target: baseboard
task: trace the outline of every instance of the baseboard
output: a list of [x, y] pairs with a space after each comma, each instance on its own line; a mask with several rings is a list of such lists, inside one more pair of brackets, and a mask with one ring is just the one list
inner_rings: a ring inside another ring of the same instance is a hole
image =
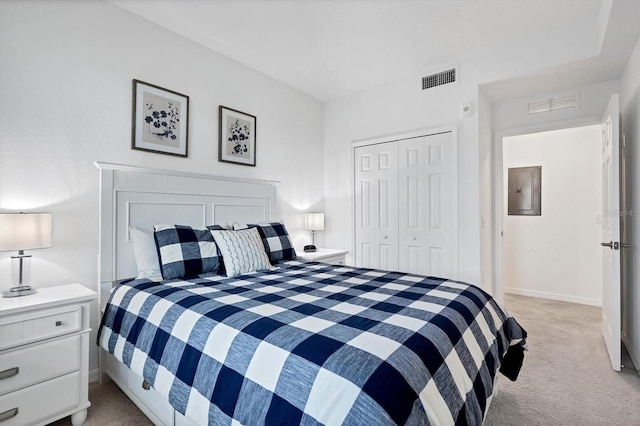
[[95, 369], [90, 371], [89, 372], [89, 383], [99, 382], [100, 378], [100, 371], [99, 369]]
[[599, 299], [594, 299], [575, 296], [563, 294], [533, 290], [505, 287], [505, 293], [553, 300], [587, 305], [601, 307], [603, 302]]
[[631, 359], [637, 372], [640, 374], [640, 357], [638, 353], [634, 351], [634, 349], [628, 340], [627, 336], [622, 336], [622, 340]]

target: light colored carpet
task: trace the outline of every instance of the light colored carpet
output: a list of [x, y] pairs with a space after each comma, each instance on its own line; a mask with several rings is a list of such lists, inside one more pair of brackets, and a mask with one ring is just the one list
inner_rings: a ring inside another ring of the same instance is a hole
[[[87, 420], [84, 426], [153, 426], [153, 424], [131, 401], [118, 387], [113, 381], [102, 386], [97, 383], [90, 384], [89, 389], [89, 399], [92, 405], [89, 409]], [[48, 425], [51, 426], [71, 426], [70, 416]]]
[[[578, 426], [625, 425], [640, 426], [640, 378], [634, 370], [626, 369], [619, 373], [614, 372], [611, 368], [600, 332], [601, 310], [594, 307], [519, 296], [507, 295], [506, 302], [507, 308], [528, 332], [529, 351], [525, 353], [524, 365], [517, 382], [511, 382], [502, 376], [499, 383], [500, 390], [498, 396], [494, 398], [485, 422], [485, 426], [521, 425]], [[89, 395], [92, 404], [86, 426], [111, 426], [148, 425], [152, 424], [112, 382], [104, 386], [90, 384]], [[57, 426], [69, 426], [71, 421], [67, 418], [53, 424]]]
[[624, 425], [635, 426], [640, 425], [640, 378], [633, 369], [625, 368], [620, 374], [612, 370], [601, 334], [601, 308], [520, 296], [506, 295], [506, 306], [509, 311], [528, 332], [528, 350], [525, 354], [524, 365], [516, 383], [501, 376], [499, 384], [499, 393], [493, 400], [485, 421], [486, 426], [503, 425]]

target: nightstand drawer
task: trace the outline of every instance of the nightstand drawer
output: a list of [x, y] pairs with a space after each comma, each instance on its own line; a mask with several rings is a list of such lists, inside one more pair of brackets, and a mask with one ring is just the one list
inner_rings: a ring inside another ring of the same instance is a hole
[[5, 418], [0, 424], [6, 426], [34, 424], [68, 411], [79, 405], [79, 373], [76, 372], [7, 394], [0, 397], [0, 419]]
[[5, 349], [78, 331], [81, 327], [80, 317], [81, 311], [79, 306], [74, 306], [43, 310], [13, 316], [0, 320], [0, 349]]
[[61, 339], [4, 353], [0, 355], [0, 396], [15, 390], [70, 373], [80, 369], [80, 336], [71, 336]]
[[340, 255], [338, 256], [326, 257], [319, 260], [318, 261], [320, 262], [337, 265], [344, 265], [345, 261], [345, 257], [344, 255]]
[[348, 252], [347, 250], [333, 249], [319, 248], [314, 252], [308, 252], [296, 253], [299, 260], [313, 261], [337, 265], [345, 265], [345, 257]]

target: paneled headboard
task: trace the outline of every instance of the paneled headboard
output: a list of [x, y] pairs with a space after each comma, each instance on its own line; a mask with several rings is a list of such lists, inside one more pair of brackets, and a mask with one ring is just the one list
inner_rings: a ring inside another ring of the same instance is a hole
[[137, 271], [129, 229], [132, 225], [152, 232], [154, 224], [163, 223], [200, 226], [238, 222], [243, 223], [271, 220], [276, 209], [276, 181], [250, 180], [145, 168], [97, 162], [100, 173], [100, 218], [99, 253], [100, 307], [104, 307], [114, 281], [135, 277]]

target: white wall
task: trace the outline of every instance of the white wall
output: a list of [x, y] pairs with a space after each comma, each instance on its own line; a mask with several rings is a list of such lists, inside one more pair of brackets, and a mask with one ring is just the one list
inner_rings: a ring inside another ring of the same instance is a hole
[[[279, 216], [284, 218], [297, 243], [301, 245], [308, 241], [308, 234], [302, 230], [302, 211], [323, 209], [323, 105], [316, 100], [106, 2], [22, 2], [1, 1], [0, 8], [0, 205], [2, 211], [43, 211], [53, 213], [53, 248], [33, 251], [32, 284], [42, 288], [77, 281], [92, 289], [97, 290], [98, 218], [98, 170], [92, 163], [100, 161], [217, 175], [278, 180]], [[131, 82], [134, 77], [190, 96], [189, 155], [188, 159], [131, 150]], [[218, 108], [221, 104], [257, 116], [257, 167], [250, 167], [219, 163], [217, 159], [218, 133]], [[10, 253], [2, 252], [0, 256], [0, 288], [10, 287]], [[91, 369], [97, 369], [97, 347], [91, 344]], [[98, 312], [94, 303], [91, 324], [95, 334], [98, 327]]]
[[[503, 159], [503, 171], [505, 178], [504, 195], [504, 284], [505, 292], [600, 306], [602, 298], [601, 226], [599, 222], [602, 211], [600, 162], [601, 130], [599, 125], [581, 127], [508, 137], [504, 139]], [[507, 175], [510, 167], [542, 166], [542, 216], [527, 216], [507, 215]]]
[[[490, 145], [487, 138], [488, 127], [480, 128], [477, 106], [487, 105], [488, 101], [479, 96], [479, 86], [484, 83], [514, 78], [557, 65], [572, 62], [598, 54], [599, 42], [593, 30], [598, 24], [583, 22], [539, 34], [530, 34], [527, 39], [509, 39], [499, 46], [489, 46], [484, 50], [477, 51], [453, 64], [458, 70], [458, 82], [423, 91], [420, 87], [422, 75], [444, 70], [445, 66], [430, 70], [421, 75], [410, 75], [392, 83], [328, 102], [325, 106], [325, 210], [327, 221], [325, 239], [327, 246], [353, 249], [351, 143], [356, 141], [453, 124], [458, 127], [458, 157], [459, 279], [479, 285], [491, 292], [492, 283], [488, 280], [482, 281], [482, 270], [491, 273], [492, 255], [481, 255], [481, 251], [491, 246], [491, 234], [490, 219], [485, 218], [486, 232], [481, 232], [482, 215], [489, 212], [491, 202], [481, 207], [481, 195], [490, 194]], [[461, 107], [470, 102], [474, 104], [477, 112], [471, 117], [461, 118]], [[483, 126], [491, 122], [491, 113], [485, 113], [482, 118]]]
[[[492, 197], [493, 169], [493, 147], [492, 116], [493, 112], [489, 99], [480, 91], [478, 95], [479, 141], [479, 163], [480, 222], [480, 249], [481, 273], [481, 282], [484, 288], [491, 292], [493, 285], [492, 281], [493, 275], [494, 256], [493, 249], [493, 201]], [[503, 302], [502, 295], [496, 295], [499, 302]]]
[[[439, 87], [428, 93], [419, 93], [419, 79], [362, 93], [327, 104], [325, 111], [325, 210], [327, 221], [325, 228], [325, 240], [328, 247], [352, 249], [353, 241], [352, 204], [353, 191], [351, 147], [351, 142], [359, 140], [424, 128], [438, 124], [456, 123], [458, 130], [458, 167], [465, 169], [461, 181], [459, 172], [459, 198], [477, 205], [477, 147], [471, 134], [477, 133], [477, 120], [475, 116], [459, 121], [459, 100], [463, 95], [459, 84]], [[478, 239], [478, 217], [475, 211], [461, 208], [459, 212], [459, 256], [466, 261], [459, 263], [459, 277], [468, 281], [479, 282], [479, 253], [476, 243]]]
[[623, 301], [622, 310], [623, 339], [631, 355], [636, 368], [640, 369], [640, 37], [621, 80], [621, 117], [622, 132], [625, 142], [624, 148], [626, 160], [625, 170], [626, 190], [626, 203], [622, 208], [626, 213], [623, 217], [623, 222], [626, 226], [627, 243], [631, 245], [629, 249], [623, 249], [626, 285], [622, 292]]
[[569, 108], [548, 112], [528, 115], [527, 110], [527, 104], [535, 97], [519, 98], [492, 104], [493, 112], [493, 129], [497, 132], [506, 132], [511, 135], [525, 131], [529, 132], [569, 127], [573, 123], [580, 125], [590, 121], [592, 123], [600, 122], [612, 95], [620, 92], [620, 80], [610, 80], [544, 94], [539, 94], [536, 98], [549, 98], [567, 95], [576, 95], [578, 99], [578, 104], [576, 108]]

